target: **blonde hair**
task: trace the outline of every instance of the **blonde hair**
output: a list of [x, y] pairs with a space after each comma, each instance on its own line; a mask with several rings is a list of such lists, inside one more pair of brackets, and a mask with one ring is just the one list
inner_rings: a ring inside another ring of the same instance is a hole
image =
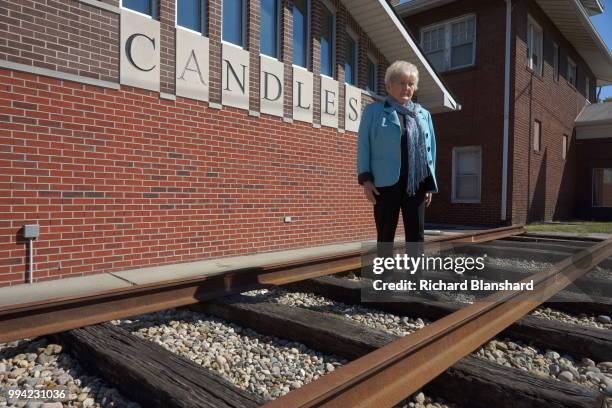
[[418, 86], [419, 77], [419, 73], [417, 67], [413, 64], [406, 61], [399, 60], [392, 63], [387, 69], [385, 75], [385, 84], [389, 85], [395, 82], [401, 75], [406, 74], [409, 76], [413, 76], [416, 80], [415, 85]]

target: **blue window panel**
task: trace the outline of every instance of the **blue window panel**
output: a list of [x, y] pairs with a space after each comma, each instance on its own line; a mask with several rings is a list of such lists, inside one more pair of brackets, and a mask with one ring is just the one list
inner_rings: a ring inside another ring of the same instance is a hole
[[244, 46], [243, 25], [243, 0], [223, 0], [223, 40], [240, 46]]
[[261, 53], [276, 58], [278, 57], [278, 0], [261, 0], [260, 31], [260, 45]]
[[308, 58], [307, 54], [308, 46], [308, 5], [307, 0], [294, 0], [293, 15], [293, 64], [307, 68]]
[[334, 45], [333, 41], [334, 27], [334, 16], [327, 8], [323, 6], [321, 15], [322, 19], [321, 24], [320, 51], [321, 73], [328, 76], [333, 77], [333, 61]]
[[178, 0], [177, 9], [177, 23], [178, 25], [195, 31], [204, 33], [206, 28], [206, 0]]
[[345, 66], [345, 82], [352, 85], [355, 85], [357, 80], [356, 75], [356, 64], [357, 44], [350, 35], [346, 34], [346, 38], [345, 45], [346, 43]]
[[123, 7], [145, 14], [155, 17], [154, 14], [154, 8], [155, 4], [154, 0], [123, 0]]
[[373, 62], [368, 58], [368, 78], [367, 89], [372, 92], [377, 92], [377, 80], [376, 75], [377, 77], [377, 72], [376, 64]]

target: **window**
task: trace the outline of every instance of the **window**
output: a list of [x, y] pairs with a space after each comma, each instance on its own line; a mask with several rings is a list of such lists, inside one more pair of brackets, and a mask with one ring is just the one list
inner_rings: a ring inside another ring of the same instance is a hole
[[569, 145], [569, 139], [568, 135], [563, 135], [562, 144], [562, 157], [564, 160], [566, 159]]
[[200, 33], [206, 33], [206, 0], [178, 0], [177, 5], [177, 25]]
[[555, 43], [553, 45], [553, 76], [555, 81], [559, 81], [560, 72], [560, 68], [559, 64], [560, 60], [560, 50], [559, 46]]
[[470, 146], [466, 147], [457, 147], [453, 148], [452, 202], [457, 203], [479, 203], [481, 199], [481, 166], [482, 152], [480, 146]]
[[156, 19], [158, 15], [157, 12], [157, 0], [122, 0], [122, 6], [137, 12], [148, 15]]
[[374, 93], [377, 93], [377, 83], [378, 71], [377, 66], [376, 59], [368, 53], [367, 64], [367, 90]]
[[279, 58], [279, 45], [280, 43], [279, 36], [280, 18], [279, 20], [280, 8], [279, 0], [261, 0], [260, 31], [260, 47], [261, 53], [275, 58]]
[[585, 96], [587, 101], [590, 101], [590, 79], [587, 75], [587, 77], [585, 77]]
[[421, 32], [421, 45], [426, 55], [431, 63], [438, 72], [475, 65], [475, 16], [471, 15], [425, 28]]
[[334, 77], [334, 67], [335, 45], [335, 15], [326, 5], [322, 4], [321, 7], [321, 17], [320, 50], [321, 73], [330, 77]]
[[533, 149], [536, 151], [540, 151], [541, 147], [541, 124], [542, 123], [537, 120], [534, 121], [533, 136]]
[[358, 45], [358, 36], [352, 32], [347, 30], [345, 38], [345, 63], [344, 67], [345, 75], [345, 82], [352, 85], [357, 85]]
[[542, 76], [542, 66], [543, 68], [542, 60], [543, 36], [541, 27], [529, 16], [528, 18], [527, 39], [527, 55], [528, 61], [526, 65], [538, 74]]
[[612, 168], [593, 168], [593, 183], [592, 187], [593, 195], [593, 207], [612, 207]]
[[222, 38], [223, 40], [237, 45], [242, 47], [246, 47], [246, 35], [245, 31], [246, 23], [245, 17], [246, 13], [246, 0], [223, 0], [222, 21]]
[[309, 40], [310, 36], [309, 31], [309, 5], [308, 0], [293, 0], [293, 64], [307, 68], [308, 66], [308, 60]]
[[577, 66], [575, 62], [570, 58], [568, 56], [567, 63], [567, 81], [575, 87], [576, 86], [577, 70]]

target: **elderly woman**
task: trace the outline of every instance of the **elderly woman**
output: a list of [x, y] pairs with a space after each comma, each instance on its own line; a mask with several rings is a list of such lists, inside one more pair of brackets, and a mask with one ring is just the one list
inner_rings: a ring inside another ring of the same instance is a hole
[[358, 133], [358, 181], [363, 187], [366, 198], [373, 204], [378, 243], [394, 242], [400, 207], [402, 212], [406, 242], [424, 242], [424, 219], [425, 207], [430, 205], [433, 192], [438, 192], [435, 171], [436, 146], [431, 114], [419, 104], [411, 100], [418, 87], [419, 74], [415, 65], [404, 61], [396, 61], [388, 67], [385, 77], [387, 96], [384, 101], [371, 103], [364, 110]]

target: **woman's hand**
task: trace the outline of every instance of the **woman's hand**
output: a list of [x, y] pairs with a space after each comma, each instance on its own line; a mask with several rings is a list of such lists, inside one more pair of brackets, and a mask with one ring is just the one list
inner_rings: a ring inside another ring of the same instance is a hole
[[429, 207], [431, 203], [432, 199], [432, 193], [426, 193], [425, 200], [426, 206]]
[[375, 195], [379, 195], [379, 193], [375, 186], [373, 182], [369, 181], [365, 181], [363, 184], [364, 194], [365, 194], [367, 199], [374, 205], [376, 204], [376, 200]]

